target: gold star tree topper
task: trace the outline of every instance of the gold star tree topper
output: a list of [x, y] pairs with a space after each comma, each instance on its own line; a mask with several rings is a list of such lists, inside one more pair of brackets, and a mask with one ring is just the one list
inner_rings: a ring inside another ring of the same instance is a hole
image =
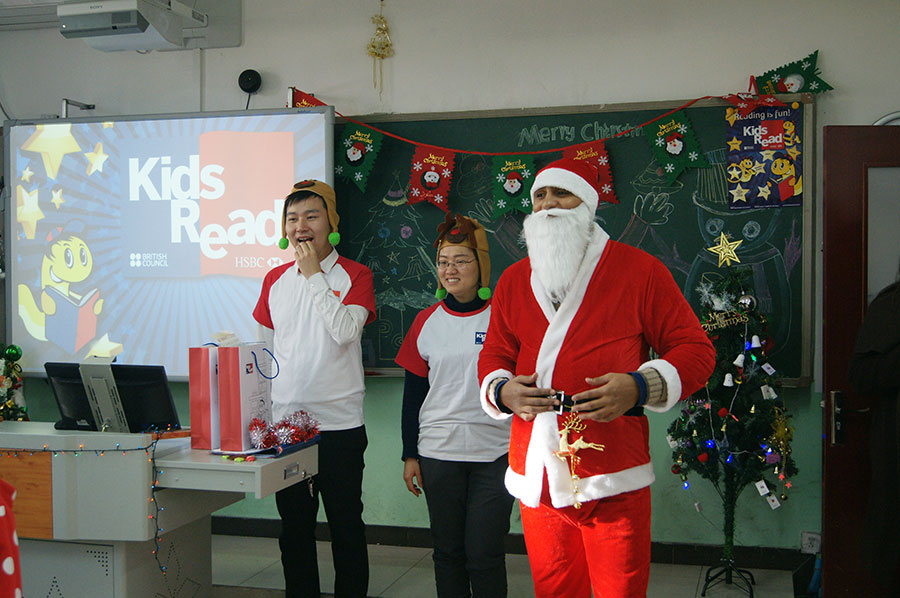
[[718, 255], [718, 267], [721, 267], [723, 263], [730, 267], [732, 262], [741, 263], [735, 252], [736, 248], [742, 243], [742, 240], [734, 241], [729, 241], [725, 234], [721, 233], [718, 240], [718, 244], [711, 247], [705, 248], [709, 251]]

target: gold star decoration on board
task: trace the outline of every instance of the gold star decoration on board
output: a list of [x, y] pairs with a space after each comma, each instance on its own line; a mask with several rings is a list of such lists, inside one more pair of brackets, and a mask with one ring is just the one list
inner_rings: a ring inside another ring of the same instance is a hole
[[765, 164], [758, 161], [754, 161], [754, 164], [752, 168], [752, 171], [754, 175], [763, 174], [765, 171]]
[[26, 167], [23, 171], [21, 176], [21, 180], [29, 184], [34, 173], [30, 168], [30, 166], [26, 166]]
[[724, 262], [729, 267], [732, 261], [741, 263], [734, 250], [743, 242], [740, 240], [732, 242], [728, 240], [725, 234], [721, 232], [717, 245], [705, 249], [718, 255], [718, 267], [721, 267]]
[[731, 126], [734, 126], [734, 122], [737, 120], [738, 114], [737, 110], [730, 107], [726, 109], [726, 115], [725, 119], [728, 121]]
[[730, 194], [732, 194], [734, 203], [742, 201], [746, 202], [746, 196], [749, 190], [742, 188], [739, 183], [735, 188], [729, 191]]
[[764, 150], [760, 152], [760, 153], [763, 158], [764, 161], [769, 162], [773, 161], [774, 159], [774, 150]]
[[768, 199], [771, 193], [771, 184], [767, 182], [765, 185], [758, 187], [757, 197], [764, 199]]
[[795, 162], [797, 158], [800, 154], [800, 150], [799, 150], [794, 146], [789, 146], [786, 151]]
[[27, 239], [34, 239], [35, 235], [37, 221], [44, 219], [44, 214], [40, 209], [38, 203], [38, 188], [31, 192], [26, 191], [20, 184], [16, 187], [17, 208], [16, 219], [22, 225]]
[[65, 202], [62, 196], [62, 188], [54, 188], [51, 192], [52, 196], [51, 201], [58, 210], [60, 205]]
[[46, 173], [49, 178], [56, 179], [63, 157], [67, 154], [82, 150], [71, 133], [71, 124], [42, 124], [36, 126], [35, 132], [20, 146], [23, 151], [35, 152], [41, 154]]
[[93, 344], [87, 354], [88, 357], [94, 356], [103, 357], [113, 357], [122, 353], [124, 348], [121, 343], [111, 341], [107, 333]]
[[741, 142], [736, 136], [731, 140], [726, 142], [729, 147], [729, 151], [739, 151], [741, 147]]
[[98, 142], [95, 146], [93, 152], [85, 152], [85, 155], [88, 159], [89, 163], [86, 172], [88, 176], [96, 172], [102, 172], [104, 162], [108, 159], [109, 155], [104, 153], [102, 143]]

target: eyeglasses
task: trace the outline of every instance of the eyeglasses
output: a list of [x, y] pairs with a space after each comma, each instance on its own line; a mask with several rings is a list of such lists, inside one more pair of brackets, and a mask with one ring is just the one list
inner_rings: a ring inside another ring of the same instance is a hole
[[437, 263], [437, 268], [440, 270], [445, 270], [451, 266], [452, 264], [456, 269], [461, 270], [476, 260], [467, 260], [457, 259], [452, 261], [440, 260]]

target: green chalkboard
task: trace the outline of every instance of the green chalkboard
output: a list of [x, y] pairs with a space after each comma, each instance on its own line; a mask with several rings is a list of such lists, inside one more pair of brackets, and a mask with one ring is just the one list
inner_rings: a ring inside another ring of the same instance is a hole
[[[520, 236], [524, 214], [513, 212], [493, 217], [492, 152], [517, 153], [561, 150], [533, 155], [536, 170], [561, 156], [562, 148], [605, 138], [619, 205], [601, 203], [595, 218], [612, 238], [641, 248], [663, 260], [695, 309], [700, 312], [697, 288], [702, 280], [722, 274], [715, 254], [706, 249], [715, 245], [721, 233], [743, 241], [736, 251], [741, 267], [752, 269], [753, 293], [769, 318], [769, 332], [776, 348], [769, 360], [792, 385], [808, 384], [811, 371], [812, 233], [814, 127], [812, 95], [779, 97], [794, 107], [793, 117], [801, 154], [794, 156], [806, 185], [793, 201], [771, 207], [731, 209], [726, 178], [739, 172], [728, 173], [729, 136], [734, 126], [725, 119], [728, 103], [717, 99], [700, 101], [685, 109], [710, 168], [685, 170], [674, 183], [667, 183], [644, 137], [651, 127], [639, 127], [687, 102], [574, 107], [539, 110], [359, 117], [353, 119], [418, 143], [458, 150], [448, 203], [450, 210], [478, 219], [489, 232], [493, 285], [508, 265], [526, 255]], [[433, 241], [445, 213], [430, 203], [408, 204], [406, 195], [415, 145], [385, 135], [364, 192], [355, 184], [335, 177], [342, 236], [339, 252], [368, 266], [374, 273], [378, 318], [364, 332], [363, 347], [365, 368], [372, 374], [399, 374], [393, 359], [407, 330], [418, 311], [434, 303], [436, 275]], [[340, 141], [344, 123], [336, 124], [335, 139]], [[346, 150], [336, 140], [336, 153]]]

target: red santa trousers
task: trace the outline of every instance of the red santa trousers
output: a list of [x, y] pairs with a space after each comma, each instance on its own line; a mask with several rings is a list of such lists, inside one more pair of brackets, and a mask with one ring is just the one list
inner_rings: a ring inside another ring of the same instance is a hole
[[538, 508], [521, 507], [524, 534], [537, 598], [590, 598], [592, 589], [594, 598], [645, 598], [649, 579], [651, 502], [649, 487], [582, 504], [580, 510], [573, 507], [553, 508], [550, 503], [545, 480], [543, 500]]

